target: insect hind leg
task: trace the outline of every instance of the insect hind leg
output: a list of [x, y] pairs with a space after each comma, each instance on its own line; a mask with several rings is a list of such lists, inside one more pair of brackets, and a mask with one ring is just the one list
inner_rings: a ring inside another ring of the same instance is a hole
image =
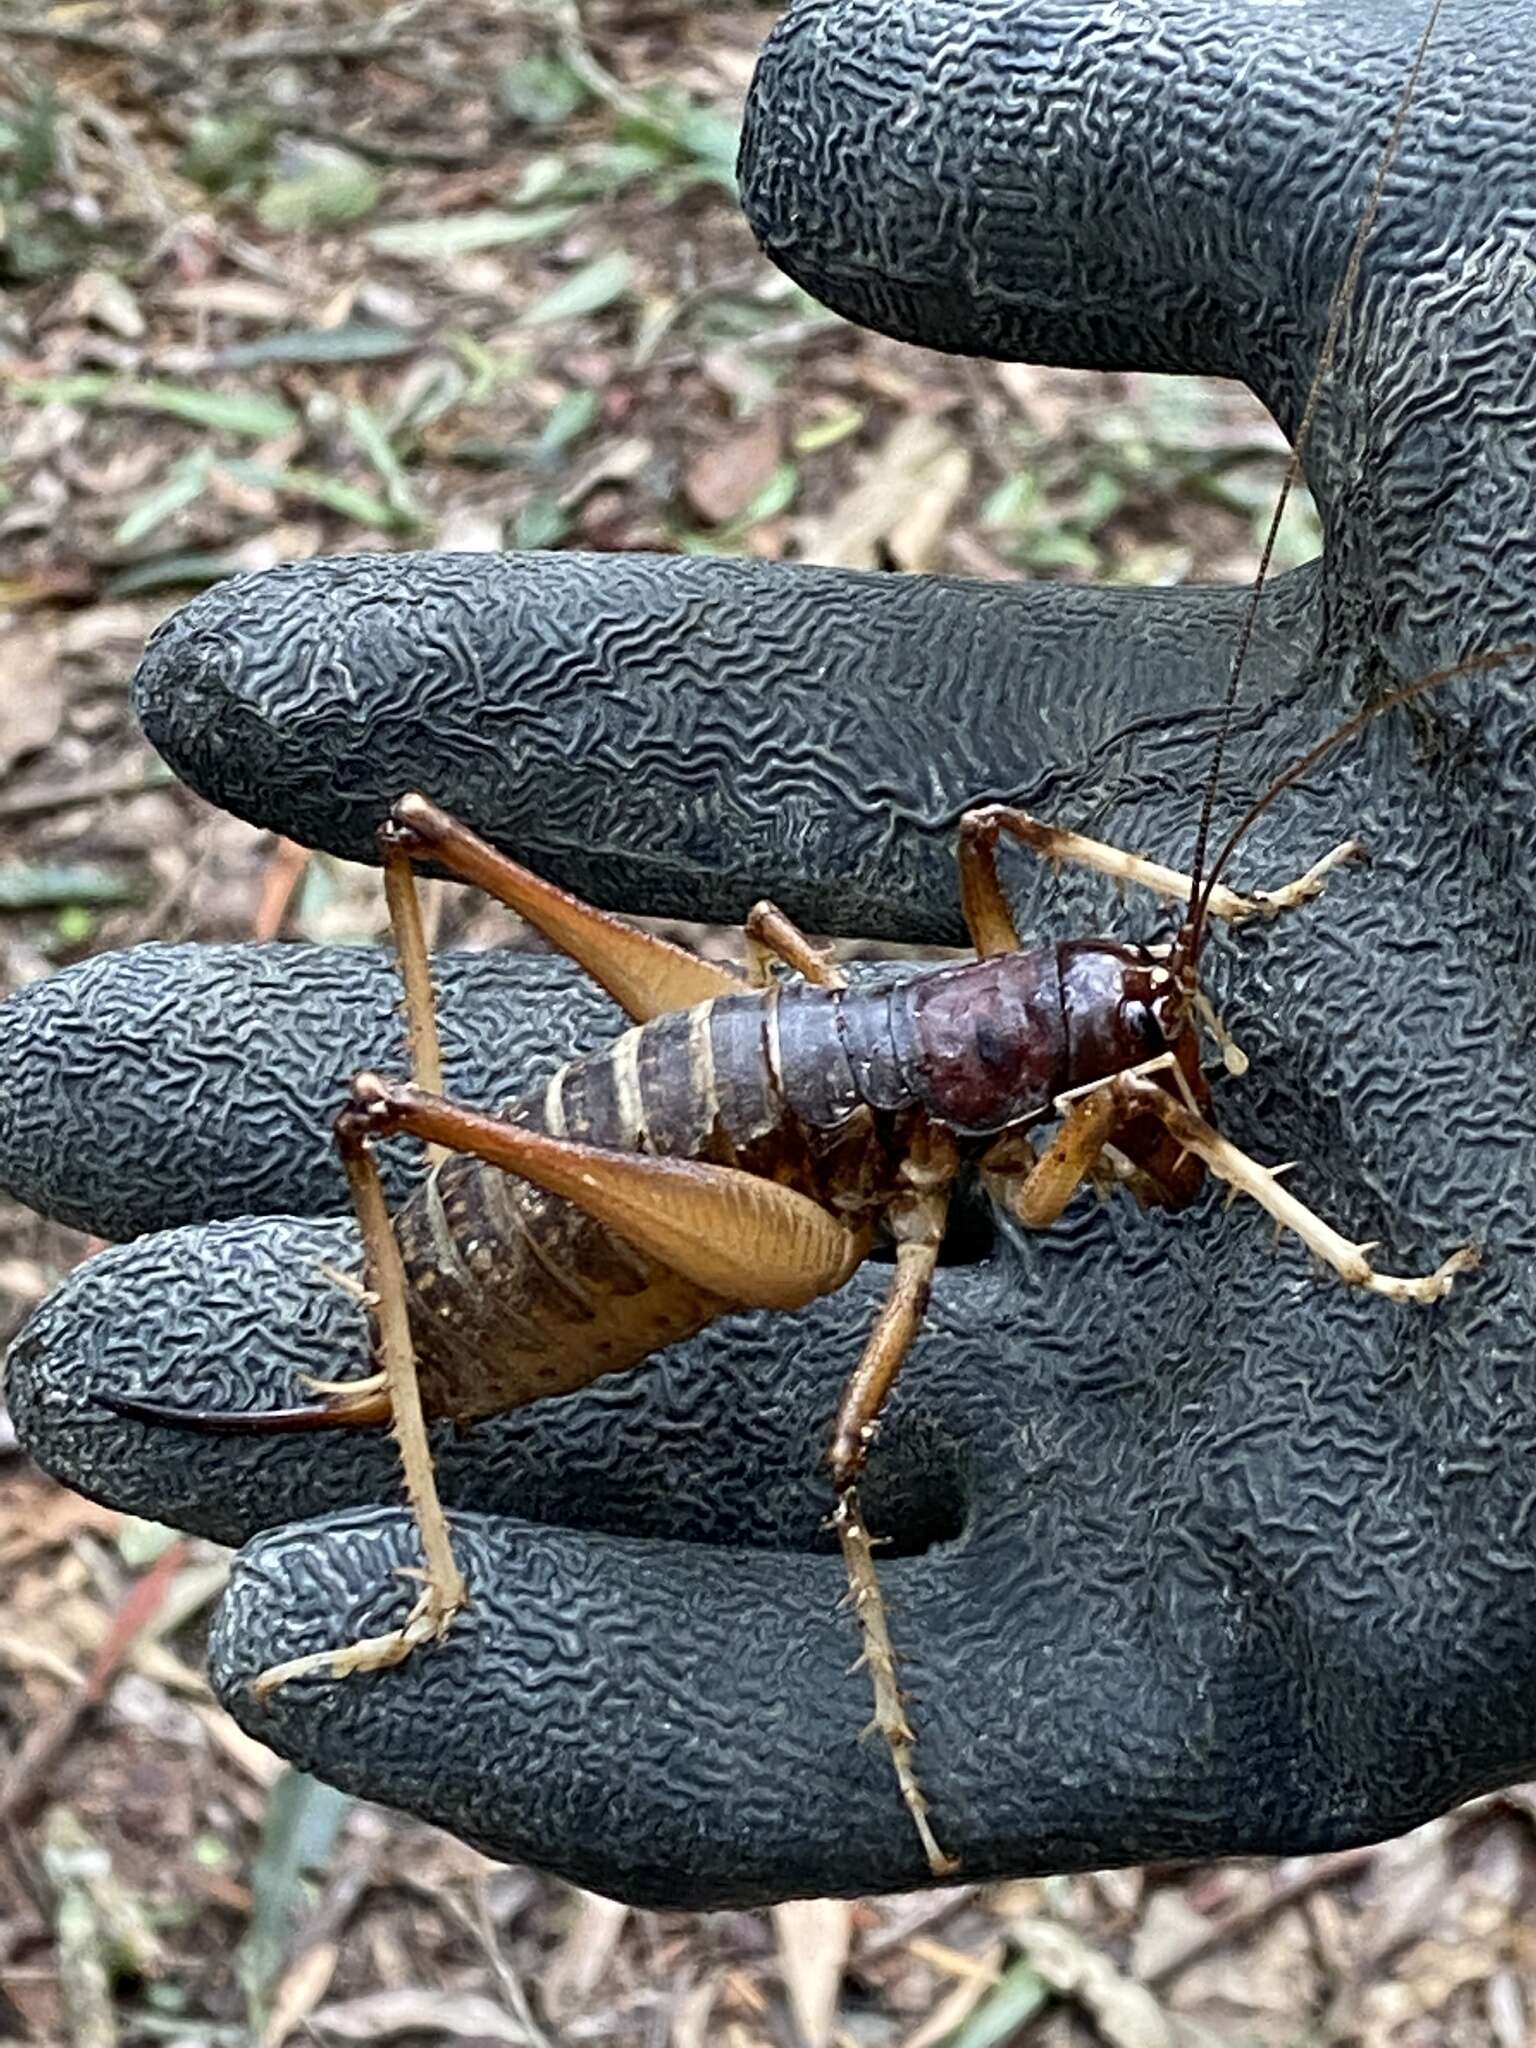
[[[523, 917], [603, 987], [636, 1023], [723, 995], [740, 992], [744, 984], [735, 974], [607, 913], [548, 882], [479, 838], [469, 827], [418, 793], [400, 797], [379, 836], [388, 880], [393, 860], [410, 864], [428, 859], [461, 880], [476, 885]], [[441, 1091], [441, 1081], [417, 1078], [433, 1094]]]
[[938, 1842], [915, 1766], [915, 1736], [905, 1708], [886, 1608], [875, 1567], [872, 1541], [859, 1505], [858, 1488], [884, 1402], [920, 1328], [936, 1267], [956, 1164], [942, 1145], [918, 1145], [901, 1168], [908, 1191], [889, 1214], [898, 1249], [895, 1277], [860, 1359], [841, 1396], [828, 1460], [837, 1497], [833, 1519], [863, 1640], [861, 1663], [869, 1672], [876, 1706], [872, 1724], [887, 1744], [898, 1785], [934, 1877], [950, 1876], [960, 1867]]
[[298, 1657], [263, 1671], [253, 1683], [257, 1696], [264, 1697], [296, 1678], [317, 1675], [336, 1678], [388, 1668], [403, 1661], [416, 1647], [442, 1637], [469, 1596], [453, 1551], [428, 1441], [409, 1320], [405, 1273], [369, 1140], [379, 1120], [374, 1102], [355, 1088], [353, 1097], [336, 1120], [336, 1143], [349, 1181], [363, 1243], [368, 1284], [375, 1306], [378, 1360], [402, 1460], [407, 1497], [420, 1535], [425, 1562], [421, 1593], [404, 1623], [396, 1629], [343, 1646]]

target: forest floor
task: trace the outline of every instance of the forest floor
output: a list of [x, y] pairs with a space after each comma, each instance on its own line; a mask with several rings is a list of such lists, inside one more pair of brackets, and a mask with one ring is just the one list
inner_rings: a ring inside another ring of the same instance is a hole
[[[732, 170], [741, 98], [774, 11], [718, 0], [459, 0], [433, 8], [358, 0], [77, 0], [0, 12], [0, 995], [94, 952], [154, 937], [377, 940], [384, 929], [375, 873], [285, 845], [217, 813], [168, 778], [132, 722], [127, 683], [150, 630], [197, 589], [231, 572], [361, 548], [579, 547], [730, 552], [913, 572], [1139, 583], [1248, 578], [1285, 461], [1278, 431], [1245, 392], [1201, 381], [964, 363], [870, 337], [814, 305], [760, 256], [734, 205]], [[1523, 1793], [1488, 1800], [1382, 1849], [1288, 1862], [1142, 1871], [698, 1917], [628, 1911], [296, 1778], [221, 1713], [201, 1676], [201, 1639], [224, 1574], [223, 1553], [75, 1499], [22, 1459], [0, 1413], [0, 2044], [452, 2041], [888, 2048], [1360, 2044], [1525, 2043], [1536, 2024], [1536, 1819]], [[0, 1340], [93, 1244], [0, 1200]], [[497, 943], [505, 923], [471, 908], [447, 912], [454, 944]], [[1282, 560], [1316, 551], [1306, 504], [1287, 525]]]

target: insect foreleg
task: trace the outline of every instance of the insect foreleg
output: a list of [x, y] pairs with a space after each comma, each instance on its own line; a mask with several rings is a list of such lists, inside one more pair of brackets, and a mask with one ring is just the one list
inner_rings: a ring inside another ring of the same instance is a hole
[[[1020, 810], [994, 805], [964, 814], [960, 827], [961, 892], [966, 919], [980, 953], [1016, 950], [1020, 943], [997, 876], [996, 845], [999, 833], [1005, 831], [1053, 864], [1067, 863], [1083, 866], [1122, 882], [1134, 882], [1172, 900], [1188, 903], [1194, 887], [1190, 876], [1074, 831], [1047, 825]], [[1246, 898], [1218, 884], [1205, 907], [1210, 914], [1232, 921], [1286, 910], [1319, 894], [1333, 868], [1364, 853], [1359, 843], [1351, 839], [1334, 848], [1294, 882]]]
[[468, 1597], [465, 1582], [456, 1561], [438, 1492], [422, 1407], [408, 1313], [404, 1270], [369, 1141], [371, 1118], [368, 1104], [354, 1097], [336, 1119], [336, 1140], [352, 1193], [364, 1247], [368, 1284], [376, 1306], [378, 1355], [402, 1459], [407, 1495], [421, 1538], [426, 1567], [421, 1595], [402, 1627], [335, 1650], [313, 1653], [272, 1667], [255, 1679], [255, 1693], [263, 1697], [296, 1677], [318, 1673], [334, 1678], [385, 1668], [402, 1661], [416, 1646], [441, 1637]]
[[740, 977], [660, 938], [617, 919], [539, 877], [486, 843], [459, 821], [417, 793], [400, 798], [380, 836], [381, 846], [408, 861], [430, 860], [459, 879], [477, 886], [522, 916], [601, 985], [636, 1023], [723, 995], [741, 993]]
[[[1310, 900], [1322, 892], [1327, 877], [1334, 868], [1350, 860], [1367, 858], [1365, 846], [1357, 840], [1347, 840], [1336, 846], [1293, 881], [1274, 890], [1253, 891], [1252, 904], [1258, 913], [1274, 915]], [[1231, 915], [1224, 911], [1217, 911], [1218, 915]], [[1217, 895], [1223, 894], [1218, 884]]]
[[1404, 1277], [1380, 1273], [1371, 1266], [1366, 1253], [1375, 1248], [1345, 1239], [1281, 1185], [1276, 1173], [1259, 1164], [1214, 1130], [1204, 1118], [1140, 1075], [1120, 1075], [1107, 1086], [1126, 1111], [1136, 1109], [1160, 1119], [1183, 1150], [1199, 1158], [1210, 1170], [1238, 1192], [1251, 1196], [1284, 1228], [1292, 1231], [1348, 1283], [1399, 1302], [1432, 1303], [1447, 1295], [1456, 1279], [1478, 1265], [1478, 1251], [1471, 1245], [1456, 1251], [1428, 1276]]
[[1106, 1090], [1096, 1090], [1073, 1102], [1051, 1143], [1023, 1175], [987, 1172], [987, 1161], [982, 1161], [987, 1184], [1019, 1222], [1030, 1228], [1047, 1228], [1058, 1220], [1084, 1180], [1089, 1177], [1124, 1114]]
[[[1198, 1161], [1172, 1136], [1164, 1123], [1130, 1107], [1116, 1085], [1122, 1077], [1108, 1076], [1057, 1097], [1054, 1106], [1064, 1120], [1048, 1147], [1037, 1155], [1027, 1136], [1015, 1132], [998, 1141], [979, 1162], [987, 1192], [1026, 1228], [1049, 1228], [1058, 1220], [1086, 1179], [1105, 1191], [1118, 1182], [1129, 1186], [1143, 1206], [1182, 1208], [1198, 1193], [1201, 1175]], [[1131, 1071], [1130, 1077], [1152, 1086], [1152, 1076], [1163, 1073], [1193, 1111], [1197, 1104], [1175, 1055], [1164, 1054]]]

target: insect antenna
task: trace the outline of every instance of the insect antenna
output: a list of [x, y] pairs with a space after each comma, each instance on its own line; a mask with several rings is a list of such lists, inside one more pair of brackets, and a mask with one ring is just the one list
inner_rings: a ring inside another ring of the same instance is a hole
[[1240, 625], [1203, 800], [1193, 858], [1189, 916], [1177, 938], [1169, 964], [1176, 981], [1192, 1000], [1212, 881], [1205, 872], [1213, 815], [1243, 671], [1249, 654], [1285, 508], [1301, 475], [1304, 452], [1335, 357], [1343, 323], [1355, 296], [1364, 254], [1415, 98], [1425, 60], [1443, 9], [1444, 0], [1432, 1], [1362, 215], [1355, 232], [1346, 266], [1332, 299], [1328, 322]]
[[1285, 790], [1299, 781], [1325, 757], [1361, 733], [1378, 716], [1459, 677], [1481, 673], [1519, 660], [1536, 657], [1536, 642], [1525, 642], [1478, 654], [1425, 674], [1362, 709], [1285, 769], [1247, 811], [1213, 860], [1201, 894], [1200, 913], [1204, 912], [1235, 851], [1255, 823]]

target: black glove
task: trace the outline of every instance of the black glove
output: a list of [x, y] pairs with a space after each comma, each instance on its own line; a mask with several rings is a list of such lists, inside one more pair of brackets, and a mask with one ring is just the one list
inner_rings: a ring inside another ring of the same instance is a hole
[[[960, 1241], [889, 1411], [865, 1488], [939, 1834], [969, 1876], [1320, 1847], [1383, 1836], [1528, 1769], [1536, 1744], [1536, 1400], [1531, 1397], [1534, 843], [1529, 707], [1506, 669], [1399, 710], [1265, 817], [1232, 879], [1274, 884], [1351, 832], [1374, 853], [1307, 909], [1211, 945], [1208, 978], [1254, 1069], [1216, 1092], [1219, 1123], [1395, 1271], [1424, 1270], [1474, 1236], [1487, 1266], [1432, 1310], [1348, 1294], [1247, 1208], [1211, 1198], [1177, 1218], [1084, 1198], [1052, 1232]], [[804, 1314], [737, 1316], [632, 1374], [441, 1440], [441, 1471], [474, 1601], [446, 1642], [384, 1676], [252, 1700], [247, 1681], [268, 1663], [397, 1621], [411, 1597], [387, 1575], [417, 1556], [387, 1438], [218, 1439], [126, 1425], [102, 1410], [98, 1388], [223, 1409], [291, 1403], [298, 1374], [365, 1370], [363, 1313], [319, 1268], [357, 1257], [326, 1127], [356, 1066], [404, 1067], [389, 958], [358, 949], [147, 947], [73, 970], [11, 1002], [0, 1037], [0, 1160], [7, 1183], [50, 1213], [135, 1241], [90, 1261], [36, 1315], [16, 1347], [10, 1393], [25, 1442], [54, 1471], [93, 1496], [243, 1543], [213, 1649], [215, 1683], [242, 1723], [308, 1770], [614, 1895], [693, 1907], [920, 1883], [928, 1874], [881, 1745], [856, 1741], [868, 1710], [821, 1463], [833, 1405], [889, 1275], [877, 1264]], [[1184, 863], [1243, 596], [1238, 591], [1024, 589], [684, 559], [404, 556], [287, 568], [209, 591], [157, 636], [139, 678], [144, 724], [181, 775], [241, 816], [361, 859], [392, 797], [421, 787], [547, 875], [621, 909], [733, 920], [766, 891], [809, 928], [957, 941], [954, 824], [967, 804], [996, 797]], [[774, 32], [754, 88], [744, 154], [745, 203], [777, 260], [843, 311], [910, 339], [979, 354], [1242, 375], [1293, 425], [1417, 31], [1398, 0], [1289, 9], [1213, 0], [1131, 27], [1087, 0], [805, 0]], [[1533, 631], [1530, 16], [1521, 0], [1465, 0], [1446, 11], [1309, 453], [1330, 552], [1266, 595], [1220, 808], [1227, 819], [1373, 687]], [[544, 960], [463, 957], [438, 964], [451, 1089], [480, 1103], [522, 1091], [616, 1020], [571, 968]], [[1004, 857], [1029, 938], [1168, 932], [1154, 904]]]

